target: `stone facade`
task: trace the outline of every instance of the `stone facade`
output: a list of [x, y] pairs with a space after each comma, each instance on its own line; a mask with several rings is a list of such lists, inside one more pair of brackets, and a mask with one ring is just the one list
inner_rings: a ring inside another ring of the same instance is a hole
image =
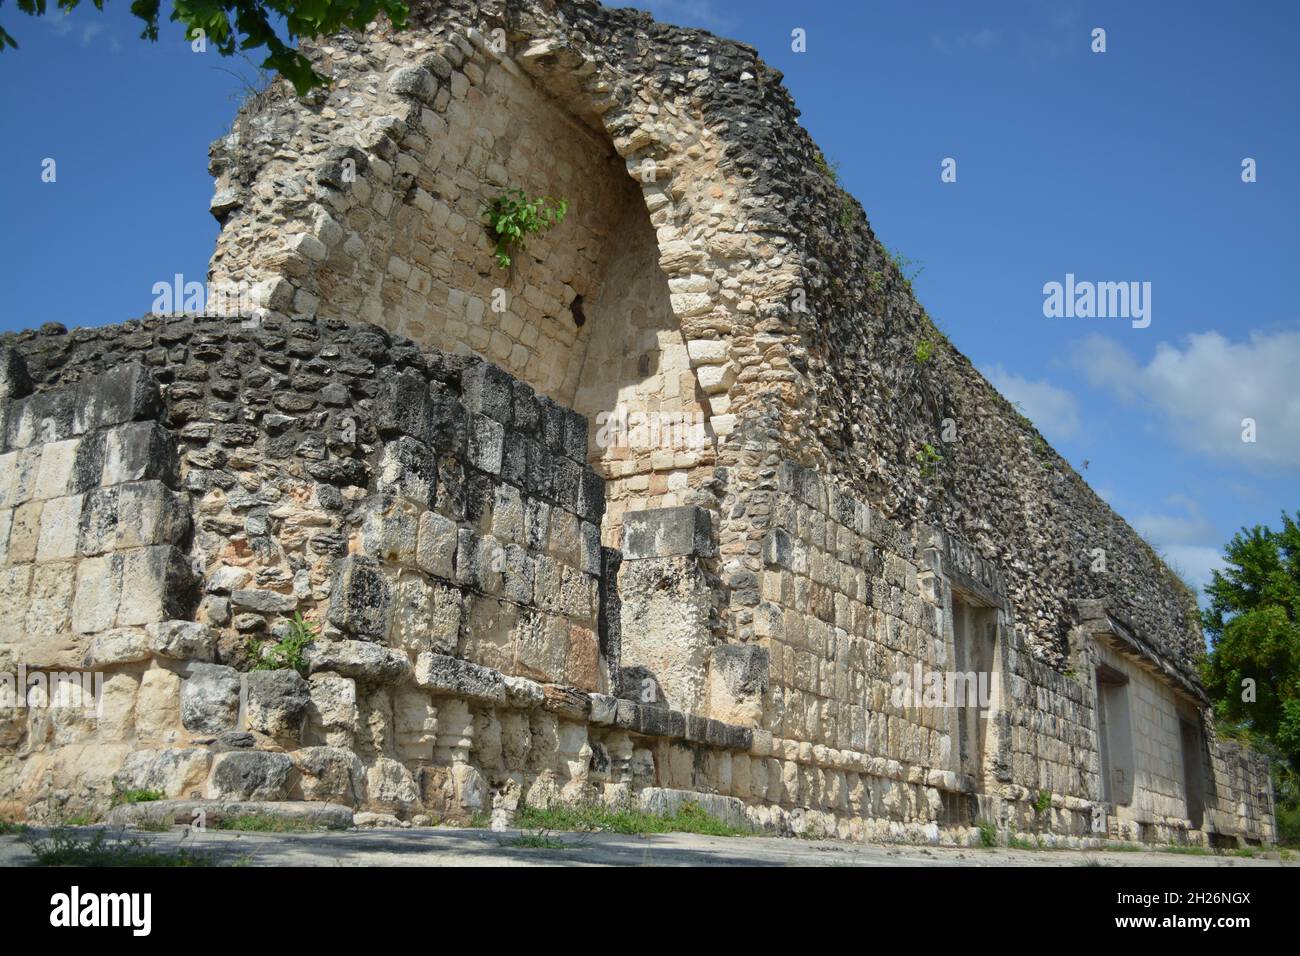
[[[0, 734], [0, 804], [40, 820], [108, 804], [115, 789], [151, 788], [177, 798], [326, 801], [415, 821], [508, 817], [522, 801], [632, 801], [659, 810], [692, 798], [719, 815], [782, 832], [970, 843], [982, 824], [1074, 845], [1109, 834], [1147, 840], [1271, 840], [1267, 763], [1216, 739], [1194, 668], [1202, 645], [1192, 595], [941, 336], [848, 197], [828, 178], [778, 76], [746, 46], [586, 2], [454, 3], [419, 6], [409, 31], [338, 35], [309, 50], [334, 85], [301, 101], [278, 85], [253, 98], [211, 156], [219, 234], [210, 279], [257, 289], [257, 314], [160, 317], [71, 332], [56, 326], [9, 336], [0, 355], [4, 468], [0, 473], [1, 584], [11, 610], [0, 632], [0, 670], [100, 674], [103, 702], [95, 716], [37, 707], [9, 711]], [[512, 187], [567, 198], [571, 214], [498, 269], [481, 215], [494, 196]], [[317, 628], [300, 669], [257, 670], [258, 647], [289, 634], [296, 613]], [[975, 705], [900, 693], [929, 675], [981, 675], [991, 692]]]

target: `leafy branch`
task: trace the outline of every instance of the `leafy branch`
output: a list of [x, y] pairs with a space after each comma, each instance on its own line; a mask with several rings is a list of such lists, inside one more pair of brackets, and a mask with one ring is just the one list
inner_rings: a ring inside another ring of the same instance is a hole
[[[328, 36], [346, 28], [362, 30], [382, 12], [396, 29], [403, 29], [409, 10], [403, 0], [174, 0], [170, 20], [184, 25], [186, 40], [210, 42], [222, 56], [230, 56], [239, 51], [266, 47], [267, 55], [260, 65], [291, 81], [300, 97], [315, 87], [327, 85], [329, 79], [315, 72], [309, 59], [290, 43], [306, 38]], [[130, 12], [144, 23], [141, 38], [157, 42], [161, 0], [131, 0]], [[19, 10], [31, 16], [44, 16], [48, 10], [48, 0], [15, 0]], [[0, 52], [7, 47], [18, 48], [16, 39], [0, 25]], [[55, 6], [66, 14], [78, 7], [82, 0], [55, 0]], [[283, 41], [272, 24], [272, 18], [281, 21], [290, 42]], [[89, 0], [97, 10], [102, 10], [104, 0]]]
[[525, 249], [526, 237], [561, 224], [568, 210], [568, 200], [543, 196], [530, 199], [522, 189], [512, 189], [494, 198], [484, 213], [490, 234], [496, 239], [495, 259], [502, 269], [508, 269], [512, 263], [511, 248]]

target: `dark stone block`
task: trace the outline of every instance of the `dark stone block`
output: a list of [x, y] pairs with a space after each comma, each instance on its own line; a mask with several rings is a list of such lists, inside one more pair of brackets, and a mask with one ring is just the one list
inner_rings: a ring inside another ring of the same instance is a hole
[[407, 435], [435, 447], [434, 436], [434, 408], [429, 388], [422, 375], [410, 368], [398, 374], [393, 374], [390, 369], [375, 401], [376, 426], [383, 437]]
[[624, 515], [622, 547], [624, 560], [691, 555], [710, 557], [716, 553], [712, 540], [710, 512], [695, 505], [630, 512]]
[[621, 602], [616, 581], [622, 554], [616, 549], [601, 547], [601, 574], [599, 580], [598, 639], [601, 656], [607, 663], [613, 696], [621, 696]]
[[540, 396], [538, 400], [542, 441], [548, 449], [557, 454], [564, 455], [565, 431], [567, 418], [566, 409], [556, 403], [548, 397]]
[[365, 462], [354, 458], [332, 458], [326, 461], [312, 462], [306, 466], [307, 473], [319, 481], [341, 486], [367, 487], [369, 472]]
[[344, 631], [361, 639], [379, 641], [386, 637], [393, 600], [391, 589], [381, 573], [378, 563], [374, 559], [360, 555], [349, 555], [342, 563], [334, 582], [328, 616], [329, 622]]
[[80, 400], [83, 406], [89, 405], [95, 408], [95, 427], [107, 427], [128, 422], [159, 418], [162, 411], [162, 402], [159, 390], [149, 371], [142, 365], [129, 363], [110, 370], [95, 378], [89, 379], [82, 383]]
[[553, 499], [553, 485], [555, 456], [543, 443], [529, 438], [524, 440], [527, 449], [528, 461], [528, 472], [524, 490], [530, 494], [536, 495], [549, 501]]
[[570, 459], [579, 463], [585, 463], [587, 457], [588, 435], [588, 425], [586, 417], [575, 411], [565, 408], [564, 413], [565, 423], [564, 428], [563, 453]]
[[220, 758], [213, 772], [213, 788], [220, 798], [239, 800], [279, 800], [287, 797], [287, 782], [292, 766], [292, 760], [287, 754], [263, 751], [234, 751]]
[[466, 453], [468, 430], [468, 413], [455, 394], [441, 383], [433, 383], [428, 389], [432, 412], [432, 425], [429, 444], [438, 454], [450, 454], [462, 459]]
[[29, 375], [26, 362], [21, 352], [8, 346], [0, 346], [0, 399], [18, 399], [30, 394], [32, 390], [32, 382]]
[[463, 404], [467, 410], [487, 416], [504, 425], [511, 425], [513, 417], [514, 380], [505, 371], [490, 363], [481, 360], [466, 367], [461, 374]]
[[721, 675], [729, 693], [738, 698], [761, 696], [768, 689], [770, 668], [770, 656], [767, 649], [757, 644], [717, 644], [711, 650], [711, 669]]
[[554, 469], [552, 477], [552, 499], [557, 506], [575, 514], [579, 513], [579, 494], [582, 478], [582, 467], [570, 459], [556, 457], [554, 461]]
[[576, 513], [586, 521], [599, 525], [602, 520], [605, 508], [605, 482], [591, 465], [584, 465], [581, 471], [577, 502]]
[[[122, 425], [107, 435], [102, 451], [109, 465], [102, 479], [108, 483], [154, 479], [174, 488], [179, 487], [179, 459], [173, 434], [151, 421]], [[85, 464], [88, 469], [91, 463], [89, 458]]]
[[518, 430], [534, 436], [539, 431], [541, 419], [541, 413], [536, 394], [530, 386], [523, 382], [513, 381], [513, 425]]

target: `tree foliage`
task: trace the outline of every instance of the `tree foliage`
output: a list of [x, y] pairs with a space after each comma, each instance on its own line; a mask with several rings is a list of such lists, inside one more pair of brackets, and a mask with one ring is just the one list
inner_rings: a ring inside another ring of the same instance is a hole
[[[398, 30], [404, 27], [409, 8], [400, 0], [174, 0], [170, 20], [184, 25], [187, 40], [202, 38], [223, 56], [264, 47], [267, 53], [260, 66], [276, 72], [292, 82], [299, 96], [329, 81], [314, 71], [308, 58], [290, 44], [302, 38], [326, 36], [347, 28], [361, 30], [382, 12]], [[142, 38], [157, 41], [161, 0], [131, 0], [130, 11], [143, 22]], [[47, 13], [47, 0], [16, 0], [18, 9], [34, 17]], [[0, 25], [0, 50], [19, 47], [14, 37]], [[82, 0], [55, 0], [54, 6], [66, 14], [79, 6]], [[290, 42], [283, 41], [271, 21], [281, 20]], [[102, 10], [104, 0], [90, 0], [96, 9]]]
[[1203, 627], [1212, 644], [1203, 666], [1203, 679], [1226, 729], [1247, 737], [1258, 749], [1273, 756], [1282, 805], [1278, 807], [1280, 817], [1300, 801], [1300, 555], [1300, 513], [1293, 517], [1283, 513], [1280, 531], [1259, 526], [1239, 532], [1225, 548], [1226, 569], [1215, 572], [1206, 592], [1211, 604], [1203, 613]]

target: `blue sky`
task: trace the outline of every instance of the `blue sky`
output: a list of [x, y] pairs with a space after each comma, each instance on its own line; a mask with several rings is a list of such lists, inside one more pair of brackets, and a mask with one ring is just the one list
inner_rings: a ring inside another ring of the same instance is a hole
[[[807, 128], [833, 161], [885, 243], [923, 265], [916, 293], [956, 344], [1025, 412], [1107, 500], [1196, 582], [1204, 582], [1224, 542], [1242, 525], [1277, 522], [1279, 510], [1300, 508], [1300, 323], [1296, 265], [1300, 260], [1300, 5], [1292, 3], [874, 2], [772, 2], [764, 0], [656, 0], [640, 4], [660, 17], [747, 41], [784, 74]], [[191, 52], [176, 25], [164, 24], [159, 44], [144, 42], [124, 3], [109, 1], [105, 9], [35, 20], [0, 6], [0, 19], [23, 47], [0, 55], [0, 278], [0, 329], [17, 329], [57, 320], [69, 326], [117, 322], [149, 311], [152, 285], [173, 275], [202, 279], [217, 229], [208, 212], [207, 144], [228, 130], [243, 86], [228, 70], [254, 78], [249, 64]], [[1069, 273], [1081, 281], [1150, 282], [1151, 324], [1135, 329], [1127, 318], [1045, 318], [1043, 286]], [[940, 182], [940, 163], [955, 158], [957, 182]], [[1106, 53], [1090, 51], [1095, 27], [1106, 29]], [[1257, 182], [1242, 183], [1241, 162], [1256, 160]], [[792, 51], [791, 30], [806, 30], [807, 52]], [[40, 181], [45, 158], [56, 160], [57, 182]], [[1256, 442], [1241, 441], [1243, 418], [1256, 420]]]

